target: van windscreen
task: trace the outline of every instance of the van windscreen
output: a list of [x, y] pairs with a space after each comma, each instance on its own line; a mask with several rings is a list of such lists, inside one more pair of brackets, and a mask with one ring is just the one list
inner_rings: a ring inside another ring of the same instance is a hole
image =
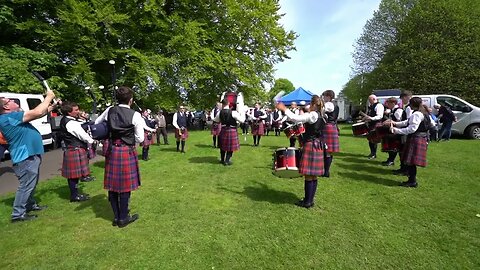
[[28, 104], [29, 110], [31, 110], [38, 106], [41, 102], [41, 100], [37, 98], [27, 98], [27, 102]]

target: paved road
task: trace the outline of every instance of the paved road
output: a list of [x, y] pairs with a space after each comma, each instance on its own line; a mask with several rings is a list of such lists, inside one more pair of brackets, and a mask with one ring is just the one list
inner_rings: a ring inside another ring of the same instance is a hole
[[[45, 181], [53, 177], [61, 175], [61, 171], [60, 170], [62, 166], [63, 156], [63, 152], [60, 148], [46, 152], [43, 156], [40, 171], [40, 181]], [[12, 164], [10, 160], [0, 162], [0, 196], [10, 192], [15, 192], [18, 186], [18, 180], [14, 173], [12, 168]], [[90, 161], [90, 163], [103, 159], [103, 157], [98, 155], [95, 159]]]

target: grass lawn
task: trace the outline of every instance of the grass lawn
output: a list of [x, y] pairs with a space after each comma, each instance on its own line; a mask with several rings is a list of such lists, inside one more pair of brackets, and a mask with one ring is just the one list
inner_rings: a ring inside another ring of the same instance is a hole
[[233, 166], [225, 167], [220, 164], [218, 149], [213, 149], [210, 133], [206, 131], [190, 132], [185, 154], [176, 153], [174, 145], [151, 146], [149, 162], [140, 161], [142, 188], [132, 193], [131, 206], [132, 213], [139, 213], [141, 219], [123, 229], [110, 226], [113, 216], [103, 185], [103, 161], [90, 165], [97, 181], [81, 184], [82, 191], [91, 194], [92, 200], [82, 203], [70, 203], [66, 179], [59, 177], [38, 185], [36, 194], [41, 204], [47, 204], [50, 208], [40, 212], [37, 221], [10, 224], [10, 216], [14, 193], [0, 197], [0, 269], [260, 269], [480, 269], [480, 182], [479, 141], [459, 139], [430, 144], [428, 151], [428, 167], [418, 169], [418, 189], [398, 187], [407, 177], [393, 176], [390, 171], [399, 167], [382, 167], [380, 162], [386, 160], [387, 154], [379, 152], [377, 160], [367, 161], [368, 147], [366, 139], [351, 136], [351, 128], [346, 125], [341, 127], [341, 152], [335, 156], [331, 171], [331, 177], [319, 179], [315, 208], [308, 209], [296, 207], [293, 203], [303, 197], [303, 179], [281, 179], [272, 175], [272, 154], [275, 149], [288, 144], [286, 137], [263, 136], [260, 147], [251, 147], [253, 137], [241, 138], [241, 149], [233, 155]]

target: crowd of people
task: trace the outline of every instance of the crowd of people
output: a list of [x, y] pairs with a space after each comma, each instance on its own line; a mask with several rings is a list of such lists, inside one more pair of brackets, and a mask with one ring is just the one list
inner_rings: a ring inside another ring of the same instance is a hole
[[[166, 119], [161, 109], [154, 115], [150, 109], [139, 112], [132, 109], [133, 91], [127, 87], [119, 87], [114, 94], [118, 104], [107, 108], [93, 123], [75, 102], [63, 102], [60, 110], [64, 117], [60, 122], [63, 154], [62, 176], [66, 178], [70, 193], [70, 202], [83, 202], [90, 199], [88, 194], [81, 193], [78, 186], [80, 181], [89, 182], [95, 179], [90, 173], [88, 161], [94, 157], [97, 142], [89, 132], [88, 125], [106, 123], [108, 127], [107, 139], [101, 141], [105, 158], [104, 187], [107, 191], [114, 218], [112, 226], [124, 227], [138, 219], [139, 215], [130, 213], [129, 205], [131, 193], [141, 185], [136, 144], [142, 145], [142, 160], [149, 161], [149, 146], [155, 142], [159, 145], [162, 137], [165, 145], [169, 144]], [[204, 112], [204, 121], [211, 124], [212, 146], [220, 150], [220, 164], [231, 167], [233, 154], [240, 149], [238, 126], [242, 127], [242, 133], [245, 137], [251, 128], [253, 147], [259, 147], [262, 137], [273, 131], [275, 136], [281, 136], [282, 130], [287, 136], [286, 144], [293, 148], [298, 147], [301, 154], [297, 163], [299, 174], [304, 176], [304, 198], [295, 204], [308, 209], [313, 206], [319, 177], [330, 177], [330, 171], [335, 153], [340, 152], [338, 122], [339, 107], [334, 103], [335, 93], [329, 89], [320, 96], [314, 94], [308, 104], [298, 105], [293, 101], [289, 108], [282, 103], [277, 103], [274, 108], [265, 109], [257, 102], [251, 110], [245, 106], [232, 107], [226, 98], [209, 111]], [[456, 119], [451, 110], [445, 106], [435, 105], [440, 115], [434, 116], [431, 109], [422, 104], [422, 100], [406, 90], [400, 95], [401, 107], [396, 97], [389, 98], [384, 104], [379, 103], [375, 95], [368, 96], [369, 106], [362, 119], [367, 123], [369, 131], [367, 136], [370, 152], [367, 159], [377, 159], [377, 145], [382, 142], [382, 151], [388, 152], [388, 159], [381, 164], [392, 167], [398, 154], [400, 158], [400, 168], [393, 173], [409, 177], [401, 185], [407, 187], [417, 187], [417, 166], [425, 167], [428, 142], [432, 140], [450, 139], [451, 125]], [[37, 217], [29, 212], [42, 210], [47, 207], [38, 205], [33, 197], [38, 180], [43, 148], [40, 134], [29, 122], [39, 118], [52, 110], [50, 103], [54, 97], [53, 91], [49, 90], [44, 101], [33, 110], [25, 112], [19, 110], [17, 104], [5, 98], [0, 99], [0, 129], [8, 143], [15, 173], [19, 181], [19, 187], [16, 194], [11, 217], [12, 222], [31, 220]], [[175, 129], [176, 151], [183, 154], [187, 151], [186, 145], [192, 116], [181, 104], [174, 114], [172, 124]], [[437, 122], [442, 122], [442, 128], [438, 130]]]

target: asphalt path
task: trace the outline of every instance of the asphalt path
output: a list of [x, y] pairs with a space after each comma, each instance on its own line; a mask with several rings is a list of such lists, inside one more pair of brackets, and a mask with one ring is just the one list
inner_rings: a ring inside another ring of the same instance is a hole
[[[40, 170], [40, 182], [45, 181], [54, 177], [61, 175], [61, 170], [63, 158], [63, 151], [60, 149], [56, 149], [45, 152], [45, 153], [42, 157], [42, 162]], [[5, 160], [0, 163], [0, 196], [11, 192], [15, 192], [18, 187], [18, 180], [12, 168], [12, 164], [11, 160]], [[102, 160], [104, 157], [97, 154], [96, 159], [90, 160], [90, 164], [99, 160]]]

